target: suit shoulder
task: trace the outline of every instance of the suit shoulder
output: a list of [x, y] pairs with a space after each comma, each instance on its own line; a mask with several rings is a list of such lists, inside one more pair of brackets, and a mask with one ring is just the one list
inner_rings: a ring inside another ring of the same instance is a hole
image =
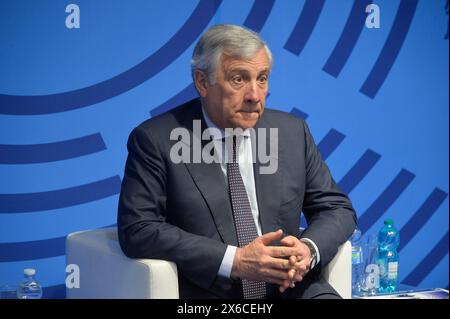
[[146, 120], [141, 123], [135, 127], [133, 131], [141, 131], [146, 132], [152, 135], [160, 135], [169, 136], [166, 134], [171, 132], [170, 131], [177, 127], [183, 126], [182, 121], [187, 118], [192, 117], [198, 107], [199, 103], [198, 99], [194, 99], [163, 113]]
[[287, 112], [279, 110], [266, 108], [264, 111], [263, 117], [268, 121], [282, 127], [287, 126], [292, 126], [290, 125], [303, 127], [305, 125], [305, 121], [303, 118], [299, 117]]

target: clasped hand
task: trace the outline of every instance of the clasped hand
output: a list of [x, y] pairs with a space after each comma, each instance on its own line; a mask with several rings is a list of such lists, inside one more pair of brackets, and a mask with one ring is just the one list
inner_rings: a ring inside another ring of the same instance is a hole
[[269, 246], [274, 241], [281, 239], [283, 233], [281, 229], [277, 231], [265, 234], [257, 238], [249, 244], [243, 247], [237, 249], [232, 268], [231, 277], [256, 281], [262, 281], [279, 285], [280, 292], [284, 292], [289, 287], [294, 288], [296, 282], [300, 282], [308, 272], [311, 258], [309, 248], [297, 238], [293, 236], [288, 236], [280, 240], [282, 246]]

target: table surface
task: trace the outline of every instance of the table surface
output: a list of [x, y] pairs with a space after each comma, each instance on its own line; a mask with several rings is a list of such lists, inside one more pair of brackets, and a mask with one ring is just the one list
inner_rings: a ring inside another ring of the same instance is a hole
[[404, 285], [399, 285], [397, 291], [392, 293], [379, 293], [375, 295], [354, 295], [352, 299], [449, 299], [448, 290], [441, 288], [417, 288], [412, 286]]

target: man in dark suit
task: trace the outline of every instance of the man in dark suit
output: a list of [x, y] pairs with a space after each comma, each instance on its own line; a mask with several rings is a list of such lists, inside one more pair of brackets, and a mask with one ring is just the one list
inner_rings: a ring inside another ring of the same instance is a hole
[[[234, 25], [218, 25], [206, 32], [197, 44], [192, 58], [192, 76], [200, 97], [159, 116], [146, 121], [133, 130], [128, 141], [128, 155], [119, 203], [118, 216], [119, 241], [125, 254], [133, 258], [152, 258], [173, 261], [178, 265], [180, 297], [185, 298], [339, 298], [338, 293], [321, 277], [321, 269], [331, 261], [340, 245], [345, 242], [355, 229], [356, 216], [349, 199], [337, 187], [319, 153], [305, 122], [284, 112], [264, 109], [272, 58], [269, 48], [256, 33]], [[302, 209], [308, 223], [307, 229], [299, 234], [299, 217]]]

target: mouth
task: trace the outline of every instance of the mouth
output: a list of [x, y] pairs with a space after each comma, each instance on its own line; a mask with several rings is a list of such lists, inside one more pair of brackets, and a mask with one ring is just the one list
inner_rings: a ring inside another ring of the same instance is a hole
[[260, 117], [260, 112], [258, 111], [250, 111], [242, 110], [237, 112], [244, 118], [242, 119], [248, 120], [252, 120]]
[[259, 110], [240, 110], [236, 112], [241, 113], [246, 113], [250, 114], [257, 113], [259, 114]]

